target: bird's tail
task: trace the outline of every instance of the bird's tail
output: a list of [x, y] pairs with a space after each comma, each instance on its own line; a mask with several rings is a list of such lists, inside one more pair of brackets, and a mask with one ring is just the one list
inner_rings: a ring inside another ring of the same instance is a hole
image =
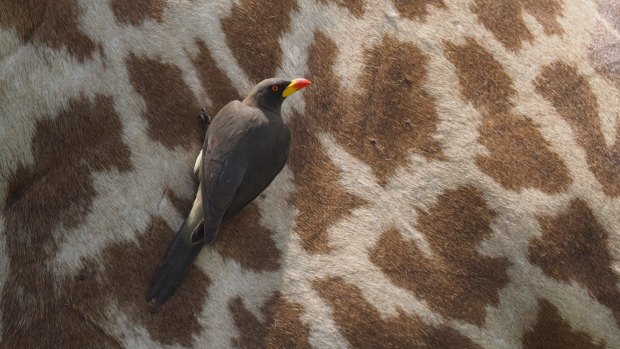
[[176, 236], [174, 241], [169, 249], [162, 266], [154, 277], [151, 287], [147, 295], [147, 301], [156, 306], [160, 305], [170, 297], [175, 289], [185, 276], [193, 262], [204, 245], [204, 240], [192, 241], [192, 235], [196, 232], [202, 232], [204, 224], [202, 212], [201, 199], [199, 195], [190, 214], [181, 227]]

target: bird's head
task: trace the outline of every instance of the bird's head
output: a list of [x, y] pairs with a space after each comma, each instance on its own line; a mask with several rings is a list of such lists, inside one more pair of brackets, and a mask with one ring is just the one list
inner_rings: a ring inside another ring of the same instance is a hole
[[290, 80], [279, 78], [270, 78], [258, 83], [251, 91], [246, 99], [246, 101], [260, 108], [270, 109], [274, 111], [279, 111], [285, 98], [306, 87], [312, 83], [309, 80], [301, 78]]

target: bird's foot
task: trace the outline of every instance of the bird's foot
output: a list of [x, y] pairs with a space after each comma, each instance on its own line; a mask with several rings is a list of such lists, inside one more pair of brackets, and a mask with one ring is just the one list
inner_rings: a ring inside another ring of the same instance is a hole
[[198, 117], [202, 122], [204, 125], [208, 127], [208, 126], [211, 122], [212, 119], [211, 118], [204, 107], [203, 108], [202, 106], [201, 111], [198, 116]]

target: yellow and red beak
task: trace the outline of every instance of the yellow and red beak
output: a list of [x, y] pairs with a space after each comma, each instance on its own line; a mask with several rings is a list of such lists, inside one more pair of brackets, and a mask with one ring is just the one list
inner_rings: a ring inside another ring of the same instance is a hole
[[287, 97], [304, 88], [310, 85], [311, 83], [309, 80], [301, 78], [297, 79], [295, 79], [291, 81], [289, 85], [286, 87], [282, 93], [282, 97]]

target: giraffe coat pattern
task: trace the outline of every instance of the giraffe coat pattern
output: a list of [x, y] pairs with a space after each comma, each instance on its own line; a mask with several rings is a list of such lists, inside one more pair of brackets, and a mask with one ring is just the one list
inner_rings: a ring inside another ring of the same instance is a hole
[[[620, 341], [620, 77], [619, 69], [620, 9], [614, 0], [460, 0], [288, 0], [263, 2], [255, 0], [186, 1], [182, 0], [2, 1], [0, 13], [0, 348], [409, 348], [617, 348]], [[270, 77], [307, 77], [314, 85], [282, 106], [282, 116], [291, 129], [291, 148], [288, 163], [258, 199], [221, 227], [214, 245], [201, 253], [172, 298], [155, 310], [143, 299], [156, 268], [190, 208], [198, 185], [192, 166], [202, 144], [201, 106], [212, 116], [228, 102], [246, 95], [258, 81]]]

